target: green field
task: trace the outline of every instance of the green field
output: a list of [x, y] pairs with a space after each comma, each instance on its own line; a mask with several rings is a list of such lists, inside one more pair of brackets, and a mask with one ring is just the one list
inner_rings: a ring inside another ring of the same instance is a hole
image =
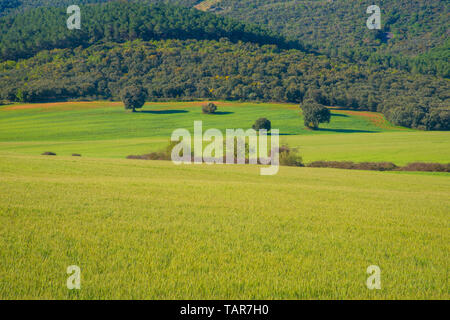
[[[273, 128], [279, 128], [282, 135], [300, 135], [347, 133], [370, 133], [387, 131], [372, 124], [363, 117], [349, 116], [334, 111], [331, 123], [323, 125], [323, 129], [315, 132], [304, 128], [299, 106], [287, 104], [260, 104], [223, 102], [219, 104], [218, 115], [206, 115], [201, 112], [201, 102], [148, 103], [137, 113], [125, 112], [121, 103], [101, 102], [90, 103], [66, 103], [4, 106], [0, 108], [0, 141], [83, 141], [145, 137], [169, 137], [175, 128], [185, 128], [192, 129], [194, 120], [202, 120], [205, 127], [211, 127], [223, 130], [229, 128], [250, 128], [258, 117], [266, 117], [271, 120]], [[396, 130], [393, 128], [388, 131]]]
[[[175, 165], [168, 161], [124, 160], [127, 155], [144, 153], [165, 147], [171, 132], [177, 128], [193, 128], [193, 120], [203, 120], [205, 128], [249, 128], [258, 117], [267, 117], [282, 134], [281, 140], [298, 147], [305, 160], [391, 161], [399, 165], [417, 161], [450, 163], [450, 134], [446, 132], [424, 132], [397, 128], [371, 118], [379, 115], [353, 114], [334, 109], [331, 123], [318, 132], [304, 130], [298, 106], [283, 104], [219, 103], [220, 115], [202, 115], [198, 103], [148, 103], [141, 113], [126, 113], [116, 102], [0, 106], [0, 269], [0, 299], [108, 299], [360, 299], [449, 299], [450, 181], [448, 174], [376, 172], [284, 167], [274, 176], [259, 176], [259, 166], [239, 165]], [[81, 290], [69, 291], [66, 286], [66, 268], [70, 265], [81, 266]], [[366, 268], [377, 264], [381, 269], [382, 290], [368, 290]], [[40, 156], [43, 151], [57, 152], [57, 157]], [[83, 157], [69, 157], [73, 153], [81, 153]]]
[[[19, 298], [66, 298], [101, 299], [105, 298], [186, 299], [212, 298], [225, 299], [395, 298], [427, 298], [448, 299], [449, 205], [450, 179], [446, 176], [411, 175], [357, 171], [282, 167], [278, 175], [270, 177], [260, 176], [257, 168], [250, 166], [187, 166], [175, 167], [169, 162], [137, 161], [106, 159], [45, 158], [37, 156], [2, 156], [0, 160], [0, 246], [0, 299]], [[82, 272], [82, 287], [80, 291], [70, 291], [65, 287], [67, 265], [80, 265]], [[373, 291], [366, 289], [366, 267], [377, 264], [382, 269], [382, 289]]]
[[280, 129], [282, 143], [286, 143], [293, 147], [299, 147], [305, 161], [327, 160], [374, 161], [390, 161], [400, 165], [415, 161], [428, 162], [450, 162], [450, 134], [446, 132], [426, 132], [410, 130], [385, 125], [381, 127], [370, 121], [367, 117], [348, 115], [342, 111], [334, 110], [331, 124], [324, 124], [322, 129], [316, 132], [305, 129], [298, 106], [286, 104], [260, 104], [219, 102], [219, 115], [202, 115], [200, 106], [200, 102], [148, 103], [139, 113], [125, 113], [120, 103], [98, 102], [96, 103], [59, 103], [53, 104], [0, 107], [0, 152], [4, 154], [17, 153], [21, 154], [38, 155], [46, 151], [55, 152], [59, 155], [70, 155], [76, 153], [91, 157], [124, 158], [131, 154], [141, 154], [159, 150], [165, 147], [173, 130], [177, 128], [186, 128], [192, 131], [194, 120], [202, 120], [205, 128], [217, 128], [223, 130], [230, 128], [250, 128], [257, 118], [266, 117], [272, 121], [272, 127]]

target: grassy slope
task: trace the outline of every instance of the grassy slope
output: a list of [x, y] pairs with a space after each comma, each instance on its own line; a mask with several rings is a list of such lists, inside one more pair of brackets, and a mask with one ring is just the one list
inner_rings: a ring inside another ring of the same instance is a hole
[[414, 161], [449, 162], [450, 156], [450, 135], [446, 132], [421, 132], [385, 126], [379, 127], [364, 117], [346, 114], [346, 112], [334, 110], [331, 124], [323, 126], [323, 130], [315, 132], [304, 129], [300, 112], [298, 106], [286, 104], [260, 104], [219, 102], [219, 109], [223, 114], [211, 116], [201, 114], [199, 102], [148, 103], [141, 113], [125, 113], [119, 103], [103, 102], [92, 103], [62, 103], [38, 105], [12, 106], [4, 106], [0, 108], [0, 152], [4, 153], [39, 154], [45, 151], [52, 151], [62, 155], [77, 153], [92, 157], [108, 157], [123, 158], [130, 154], [140, 154], [161, 149], [165, 146], [172, 131], [176, 128], [192, 128], [194, 120], [203, 120], [205, 128], [214, 127], [223, 130], [227, 128], [249, 128], [258, 117], [265, 116], [271, 120], [274, 128], [279, 128], [283, 135], [280, 140], [294, 146], [299, 146], [306, 161], [323, 160], [382, 161], [392, 161], [399, 165]]
[[[188, 102], [148, 103], [141, 112], [133, 113], [124, 111], [121, 103], [99, 102], [92, 103], [66, 103], [17, 106], [12, 106], [0, 108], [0, 141], [55, 141], [96, 140], [143, 137], [169, 137], [175, 128], [193, 129], [193, 123], [197, 120], [203, 120], [205, 127], [213, 127], [222, 130], [229, 128], [250, 128], [257, 118], [266, 117], [271, 120], [273, 128], [279, 128], [281, 133], [286, 135], [305, 134], [317, 134], [304, 128], [299, 107], [295, 105], [283, 104], [260, 104], [223, 102], [219, 104], [218, 115], [204, 115], [201, 111], [202, 102]], [[329, 129], [317, 133], [355, 132], [380, 132], [384, 130], [373, 125], [364, 119], [335, 113], [331, 123], [322, 126]]]
[[[298, 108], [292, 105], [220, 103], [221, 115], [207, 116], [200, 113], [199, 103], [164, 103], [148, 104], [142, 113], [125, 113], [118, 103], [94, 102], [0, 107], [0, 299], [23, 298], [370, 298], [449, 298], [447, 285], [449, 181], [448, 175], [402, 174], [320, 169], [282, 167], [278, 176], [261, 177], [256, 166], [175, 166], [170, 162], [111, 159], [162, 148], [175, 127], [191, 127], [194, 120], [204, 120], [207, 127], [228, 128], [248, 128], [258, 116], [266, 116], [286, 135], [281, 139], [298, 146], [307, 161], [322, 159], [363, 161], [386, 160], [401, 164], [415, 160], [449, 162], [449, 134], [445, 132], [419, 132], [386, 126], [378, 127], [363, 117], [335, 110], [333, 120], [326, 131], [314, 132], [304, 130]], [[82, 291], [70, 293], [65, 286], [67, 265], [80, 265], [82, 269]], [[382, 268], [382, 291], [373, 292], [365, 288], [366, 268], [373, 263]], [[65, 155], [80, 151], [84, 158], [44, 157], [37, 154], [49, 150]]]
[[[356, 171], [282, 167], [278, 176], [262, 177], [255, 166], [192, 166], [174, 167], [171, 162], [135, 161], [128, 160], [2, 155], [0, 159], [0, 260], [0, 299], [25, 298], [249, 298], [429, 298], [448, 299], [448, 282], [449, 222], [448, 217], [450, 180], [446, 176], [402, 175], [387, 173]], [[75, 292], [66, 289], [66, 267], [73, 263], [82, 268], [82, 290]], [[371, 291], [366, 288], [366, 269], [371, 264], [380, 265], [382, 272], [382, 291]]]

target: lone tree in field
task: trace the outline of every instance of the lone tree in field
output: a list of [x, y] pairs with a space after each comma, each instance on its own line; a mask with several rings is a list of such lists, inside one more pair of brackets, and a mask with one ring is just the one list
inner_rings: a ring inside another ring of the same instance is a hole
[[146, 90], [140, 86], [136, 85], [137, 86], [128, 86], [123, 89], [121, 93], [121, 99], [124, 104], [126, 110], [127, 109], [132, 109], [133, 112], [140, 108], [144, 105], [147, 95]]
[[266, 129], [264, 130], [270, 131], [271, 129], [271, 123], [268, 119], [264, 118], [260, 118], [253, 124], [252, 128], [257, 131], [261, 130], [262, 129]]
[[314, 130], [318, 129], [320, 123], [329, 123], [331, 118], [331, 114], [328, 108], [322, 105], [316, 103], [312, 101], [307, 101], [301, 105], [302, 111], [303, 111], [304, 123], [305, 126]]
[[214, 103], [210, 102], [207, 104], [202, 106], [202, 112], [205, 114], [214, 114], [217, 109], [217, 107]]

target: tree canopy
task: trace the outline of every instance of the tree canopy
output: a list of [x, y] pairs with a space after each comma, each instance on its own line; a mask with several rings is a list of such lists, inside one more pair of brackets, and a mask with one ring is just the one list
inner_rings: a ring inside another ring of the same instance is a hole
[[135, 113], [135, 109], [139, 109], [142, 108], [145, 103], [146, 97], [147, 99], [147, 94], [145, 90], [142, 86], [138, 85], [131, 85], [124, 87], [121, 92], [121, 99], [124, 104], [125, 109], [131, 109]]
[[23, 14], [4, 17], [0, 19], [0, 30], [6, 30], [0, 34], [0, 60], [14, 60], [30, 57], [42, 50], [49, 50], [57, 48], [75, 48], [79, 46], [86, 47], [95, 43], [112, 41], [121, 42], [136, 40], [184, 39], [215, 40], [226, 38], [234, 42], [240, 41], [257, 43], [261, 45], [274, 44], [284, 48], [300, 46], [299, 44], [291, 43], [269, 31], [258, 26], [245, 24], [209, 13], [204, 13], [194, 9], [163, 5], [149, 5], [138, 3], [113, 2], [100, 5], [81, 6], [82, 18], [81, 30], [69, 30], [66, 25], [67, 15], [66, 8], [54, 7], [47, 7], [27, 11]]
[[314, 101], [309, 100], [304, 102], [301, 106], [303, 113], [304, 123], [306, 127], [310, 128], [315, 130], [319, 128], [320, 123], [329, 123], [331, 118], [331, 114], [329, 109], [324, 106], [314, 102]]

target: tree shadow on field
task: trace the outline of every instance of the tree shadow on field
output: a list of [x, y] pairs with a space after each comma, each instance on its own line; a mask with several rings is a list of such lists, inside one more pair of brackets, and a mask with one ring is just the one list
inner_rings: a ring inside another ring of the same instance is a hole
[[[287, 133], [279, 133], [278, 136], [290, 136], [295, 135], [297, 134]], [[272, 136], [273, 134], [270, 132], [267, 133], [268, 136]]]
[[141, 110], [143, 111], [139, 111], [139, 113], [154, 114], [176, 114], [187, 113], [190, 111], [182, 110]]
[[331, 116], [334, 117], [349, 117], [349, 115], [341, 114], [336, 114], [332, 113]]
[[212, 114], [214, 115], [225, 115], [234, 114], [234, 112], [233, 112], [217, 111]]
[[333, 132], [340, 133], [376, 133], [377, 131], [360, 130], [346, 129], [335, 129], [323, 128], [319, 128], [313, 131]]

